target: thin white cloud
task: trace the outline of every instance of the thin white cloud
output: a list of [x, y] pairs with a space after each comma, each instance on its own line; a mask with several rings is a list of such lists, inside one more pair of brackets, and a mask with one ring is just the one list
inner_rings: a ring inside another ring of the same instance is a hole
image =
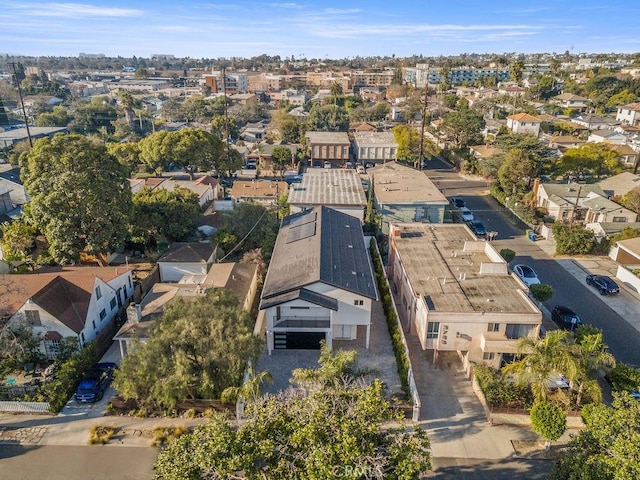
[[326, 8], [322, 11], [327, 14], [333, 15], [352, 14], [358, 13], [362, 10], [356, 8], [348, 9]]
[[293, 8], [295, 9], [302, 8], [302, 6], [295, 3], [271, 3], [267, 6], [274, 8], [282, 8], [289, 9]]
[[134, 9], [111, 7], [102, 7], [88, 4], [76, 3], [13, 3], [8, 6], [21, 11], [30, 16], [65, 17], [73, 18], [84, 17], [129, 17], [140, 16], [144, 14], [143, 10]]

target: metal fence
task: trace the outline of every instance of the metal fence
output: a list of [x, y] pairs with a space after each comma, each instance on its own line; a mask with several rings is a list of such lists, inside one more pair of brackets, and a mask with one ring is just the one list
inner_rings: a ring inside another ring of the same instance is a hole
[[21, 413], [45, 414], [49, 413], [49, 402], [29, 402], [7, 401], [0, 401], [0, 412]]

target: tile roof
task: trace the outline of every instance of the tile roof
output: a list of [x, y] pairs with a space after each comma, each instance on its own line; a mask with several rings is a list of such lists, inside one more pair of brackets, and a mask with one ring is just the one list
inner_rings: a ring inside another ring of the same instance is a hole
[[508, 116], [507, 118], [518, 122], [538, 122], [542, 121], [537, 117], [523, 112], [521, 113], [520, 113]]
[[629, 110], [640, 111], [640, 102], [635, 102], [633, 103], [627, 104], [622, 107]]
[[314, 208], [283, 218], [263, 288], [261, 308], [273, 297], [294, 291], [306, 286], [319, 282], [371, 298], [378, 298], [368, 251], [365, 245], [361, 223], [357, 218], [323, 206]]

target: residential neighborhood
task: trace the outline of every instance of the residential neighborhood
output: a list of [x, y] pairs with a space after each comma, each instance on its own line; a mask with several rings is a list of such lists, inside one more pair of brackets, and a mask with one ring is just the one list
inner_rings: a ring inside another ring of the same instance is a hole
[[[95, 478], [552, 478], [640, 478], [635, 439], [640, 392], [640, 53], [577, 53], [573, 46], [564, 53], [477, 53], [350, 56], [342, 59], [301, 54], [201, 58], [163, 54], [145, 56], [0, 54], [0, 467], [0, 478], [49, 478], [39, 455], [51, 455], [57, 478], [94, 478], [84, 461], [72, 472], [53, 447], [74, 448], [74, 456], [89, 459], [97, 448], [115, 472], [101, 467]], [[148, 453], [138, 473], [116, 458], [131, 449]], [[6, 475], [26, 467], [23, 477]], [[99, 15], [121, 15], [108, 8]]]

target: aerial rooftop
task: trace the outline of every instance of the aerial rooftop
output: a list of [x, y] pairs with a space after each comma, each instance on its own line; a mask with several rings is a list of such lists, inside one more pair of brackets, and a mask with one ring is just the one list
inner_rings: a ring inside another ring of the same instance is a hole
[[409, 167], [393, 162], [389, 162], [369, 169], [368, 173], [374, 182], [374, 190], [377, 201], [382, 204], [417, 204], [430, 203], [447, 205], [448, 201], [445, 197], [429, 178], [421, 172]]
[[401, 235], [393, 235], [392, 240], [412, 287], [417, 295], [424, 297], [429, 309], [437, 312], [468, 313], [535, 313], [535, 307], [526, 296], [520, 283], [508, 273], [506, 264], [489, 242], [476, 240], [468, 228], [462, 224], [416, 224], [397, 225]]
[[289, 192], [288, 202], [293, 205], [337, 205], [366, 206], [367, 201], [360, 177], [354, 169], [308, 169], [304, 175], [301, 183], [293, 185]]

